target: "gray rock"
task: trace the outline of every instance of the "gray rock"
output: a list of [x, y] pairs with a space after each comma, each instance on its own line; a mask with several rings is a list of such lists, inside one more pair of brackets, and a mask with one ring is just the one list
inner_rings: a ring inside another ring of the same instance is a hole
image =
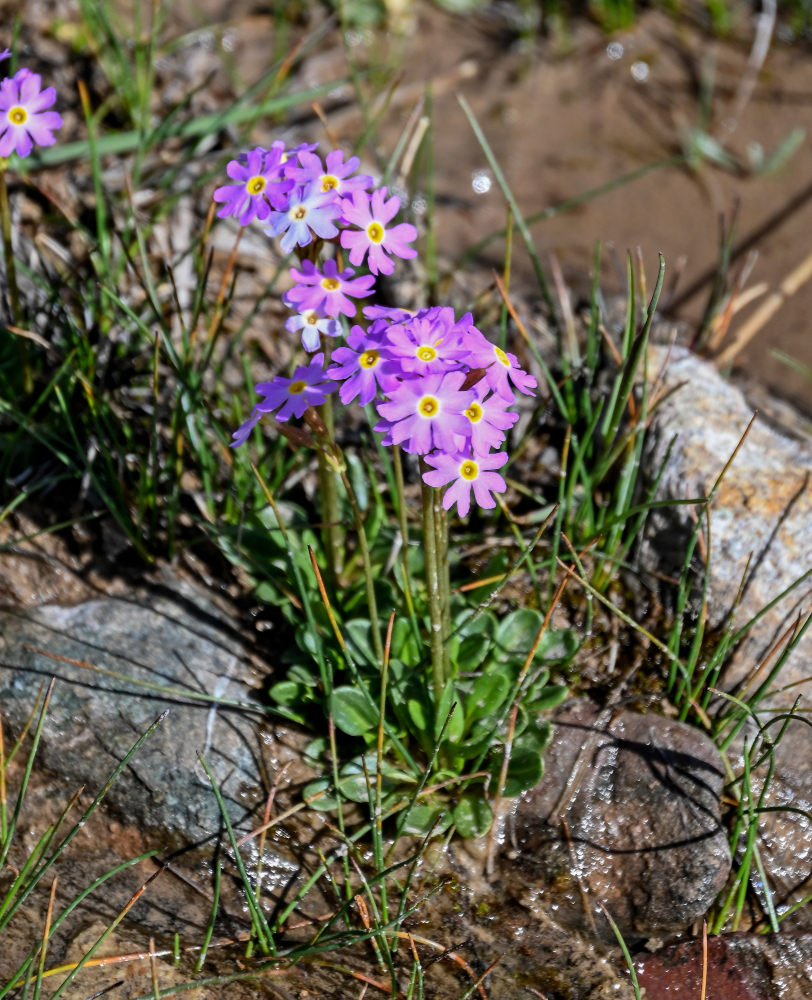
[[515, 848], [502, 863], [502, 875], [509, 888], [531, 912], [540, 912], [555, 899], [557, 919], [598, 929], [607, 941], [613, 937], [597, 904], [603, 904], [626, 936], [632, 938], [684, 927], [705, 913], [726, 881], [731, 862], [726, 833], [719, 823], [719, 799], [724, 775], [720, 758], [711, 740], [691, 726], [654, 715], [640, 715], [620, 709], [598, 712], [590, 702], [579, 700], [568, 704], [556, 715], [556, 736], [546, 754], [546, 772], [541, 784], [522, 798], [513, 820]]
[[[68, 607], [55, 606], [0, 611], [0, 693], [5, 723], [15, 735], [25, 723], [41, 683], [56, 677], [38, 758], [40, 765], [58, 773], [69, 784], [96, 792], [136, 740], [164, 711], [168, 712], [107, 795], [107, 804], [143, 829], [158, 828], [185, 845], [209, 838], [223, 826], [218, 805], [197, 753], [204, 755], [222, 791], [232, 823], [243, 824], [269, 787], [268, 776], [292, 753], [276, 740], [265, 740], [259, 722], [268, 716], [258, 696], [264, 677], [241, 647], [236, 633], [223, 622], [217, 609], [192, 588], [173, 579], [172, 590], [154, 591], [143, 601], [103, 598]], [[215, 696], [233, 704], [214, 704], [206, 696]]]
[[[757, 419], [722, 480], [710, 508], [709, 627], [723, 627], [733, 609], [744, 577], [740, 603], [735, 609], [734, 628], [739, 629], [796, 582], [802, 582], [756, 621], [733, 650], [718, 684], [745, 699], [767, 680], [779, 654], [771, 650], [787, 641], [787, 631], [809, 614], [812, 594], [812, 443], [799, 416], [794, 438]], [[726, 382], [711, 365], [682, 348], [652, 347], [649, 369], [652, 377], [662, 372], [662, 391], [675, 390], [657, 410], [647, 463], [659, 469], [672, 436], [677, 438], [661, 483], [660, 498], [706, 497], [736, 448], [754, 412], [740, 390]], [[809, 893], [812, 882], [812, 728], [799, 719], [790, 723], [776, 750], [776, 771], [767, 793], [768, 806], [786, 806], [806, 812], [763, 812], [760, 818], [761, 848], [767, 860], [768, 875], [780, 902], [788, 903]], [[762, 723], [791, 708], [800, 695], [800, 709], [808, 711], [812, 657], [812, 630], [809, 626], [787, 658], [758, 708]], [[667, 574], [680, 575], [686, 542], [693, 527], [690, 507], [662, 508], [652, 519], [652, 536], [643, 554], [643, 563]], [[777, 737], [778, 727], [773, 723], [768, 731]], [[756, 732], [753, 726], [748, 734], [751, 744]]]

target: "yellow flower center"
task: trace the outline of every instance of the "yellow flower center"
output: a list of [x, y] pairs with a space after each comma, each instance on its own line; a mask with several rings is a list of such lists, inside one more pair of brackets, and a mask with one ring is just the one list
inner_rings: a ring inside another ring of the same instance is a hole
[[288, 390], [290, 394], [301, 394], [305, 390], [306, 386], [306, 382], [302, 380], [298, 380], [291, 383]]
[[460, 469], [459, 469], [461, 477], [469, 481], [477, 478], [478, 474], [478, 466], [476, 462], [472, 460], [467, 460], [461, 464]]
[[374, 243], [379, 244], [383, 241], [385, 234], [384, 228], [380, 223], [373, 221], [367, 227], [367, 234], [369, 239]]
[[305, 320], [307, 324], [315, 326], [319, 320], [319, 316], [316, 312], [311, 310], [311, 311], [305, 314]]
[[266, 188], [266, 181], [264, 177], [260, 176], [254, 176], [249, 179], [246, 184], [246, 189], [249, 195], [255, 196], [261, 193]]
[[482, 408], [478, 402], [474, 401], [464, 412], [471, 422], [478, 422], [482, 417], [483, 413]]
[[321, 287], [330, 292], [336, 291], [340, 286], [340, 282], [335, 278], [331, 278], [323, 278], [321, 282]]
[[360, 356], [359, 361], [360, 366], [368, 369], [373, 367], [378, 363], [379, 357], [379, 352], [373, 349], [365, 352]]
[[14, 106], [8, 112], [8, 119], [11, 124], [17, 126], [22, 125], [28, 120], [28, 114], [24, 107], [18, 106]]
[[338, 178], [332, 175], [324, 175], [321, 180], [321, 190], [326, 193], [337, 188], [339, 183]]
[[295, 220], [299, 221], [305, 218], [307, 214], [307, 209], [302, 205], [300, 205], [291, 210], [290, 217]]
[[434, 397], [426, 395], [419, 402], [417, 409], [419, 414], [424, 417], [431, 418], [435, 417], [439, 412], [440, 408], [439, 401]]
[[497, 359], [506, 367], [511, 367], [510, 361], [505, 352], [499, 347], [495, 347], [494, 350]]
[[424, 345], [419, 347], [416, 353], [418, 359], [424, 362], [429, 362], [433, 360], [437, 357], [437, 353], [433, 346], [428, 345]]

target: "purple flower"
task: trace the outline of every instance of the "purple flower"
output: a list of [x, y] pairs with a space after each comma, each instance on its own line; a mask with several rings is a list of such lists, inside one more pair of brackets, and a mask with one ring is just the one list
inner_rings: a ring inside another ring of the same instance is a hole
[[424, 461], [434, 469], [423, 474], [423, 479], [429, 486], [438, 487], [452, 483], [443, 496], [443, 508], [447, 510], [456, 502], [459, 515], [463, 517], [467, 515], [471, 502], [471, 490], [473, 489], [475, 503], [481, 508], [492, 509], [496, 504], [492, 494], [504, 492], [507, 488], [504, 478], [492, 470], [503, 467], [509, 457], [506, 452], [470, 457], [463, 454], [452, 455], [440, 453], [427, 455]]
[[355, 316], [356, 306], [347, 296], [365, 297], [371, 294], [375, 279], [369, 274], [353, 279], [354, 271], [351, 267], [339, 273], [335, 260], [326, 260], [322, 273], [310, 260], [303, 260], [301, 271], [291, 267], [290, 272], [297, 284], [282, 296], [285, 303], [302, 311], [310, 309], [320, 310], [328, 316], [335, 317], [340, 313], [349, 316]]
[[417, 229], [406, 222], [387, 229], [387, 224], [396, 215], [401, 201], [395, 196], [386, 201], [387, 188], [374, 190], [370, 198], [364, 191], [356, 191], [350, 198], [341, 200], [342, 215], [350, 224], [358, 226], [360, 231], [343, 230], [341, 234], [341, 246], [350, 250], [349, 259], [354, 266], [359, 266], [368, 252], [368, 268], [374, 273], [392, 274], [395, 266], [388, 253], [404, 259], [417, 257], [417, 250], [406, 245], [417, 238]]
[[354, 325], [347, 338], [346, 345], [336, 349], [332, 356], [335, 365], [326, 371], [328, 377], [337, 380], [344, 380], [339, 392], [342, 403], [348, 404], [357, 396], [361, 406], [368, 404], [376, 397], [379, 386], [385, 393], [396, 386], [396, 380], [383, 374], [383, 358], [380, 348], [380, 338], [364, 331], [360, 326]]
[[487, 394], [487, 388], [481, 381], [471, 389], [477, 397], [464, 412], [471, 423], [470, 432], [470, 439], [474, 454], [477, 459], [481, 456], [500, 446], [505, 441], [505, 433], [518, 419], [518, 414], [507, 409], [511, 402], [498, 394]]
[[332, 220], [341, 213], [336, 196], [330, 191], [325, 193], [319, 190], [314, 183], [305, 188], [296, 188], [285, 210], [271, 213], [271, 220], [265, 231], [269, 236], [281, 236], [280, 247], [285, 254], [290, 253], [295, 245], [306, 246], [312, 241], [313, 233], [324, 240], [337, 236], [338, 230]]
[[362, 191], [372, 186], [374, 178], [363, 174], [352, 177], [360, 164], [360, 158], [353, 156], [344, 163], [342, 150], [333, 150], [326, 155], [326, 170], [319, 157], [308, 151], [301, 152], [298, 156], [301, 167], [292, 167], [286, 172], [299, 184], [314, 183], [321, 192], [332, 192], [338, 196], [345, 197], [356, 191]]
[[4, 79], [0, 85], [0, 157], [6, 158], [15, 150], [20, 157], [28, 156], [32, 150], [34, 142], [44, 147], [56, 142], [52, 132], [62, 126], [62, 118], [57, 112], [45, 110], [56, 102], [56, 92], [54, 87], [41, 88], [41, 77], [22, 67], [13, 77]]
[[517, 355], [507, 353], [486, 339], [475, 327], [471, 327], [469, 333], [469, 351], [467, 361], [471, 368], [486, 368], [485, 379], [488, 386], [495, 392], [507, 399], [512, 399], [514, 395], [510, 385], [511, 381], [517, 390], [526, 395], [532, 395], [537, 385], [536, 379], [519, 366]]
[[247, 225], [254, 217], [263, 220], [267, 218], [273, 206], [280, 209], [286, 205], [288, 191], [293, 187], [293, 182], [283, 179], [282, 171], [284, 144], [276, 142], [270, 150], [258, 147], [227, 164], [226, 172], [235, 183], [218, 187], [213, 194], [214, 201], [224, 203], [217, 214], [221, 219], [230, 216], [239, 217], [239, 225]]
[[301, 417], [309, 406], [321, 405], [325, 401], [327, 394], [335, 390], [336, 386], [324, 381], [323, 353], [314, 356], [308, 365], [296, 367], [292, 378], [278, 377], [266, 382], [258, 383], [255, 387], [255, 391], [265, 398], [259, 403], [255, 405], [249, 418], [232, 436], [231, 447], [236, 447], [244, 443], [253, 428], [263, 415], [277, 410], [276, 419], [285, 422], [290, 416]]
[[320, 334], [332, 337], [340, 336], [343, 329], [337, 320], [327, 317], [316, 310], [310, 309], [290, 317], [284, 325], [287, 330], [294, 333], [301, 330], [301, 340], [303, 348], [309, 353], [318, 350], [321, 344]]
[[387, 359], [386, 372], [408, 376], [438, 373], [459, 368], [461, 361], [468, 353], [455, 326], [453, 309], [447, 308], [422, 310], [407, 321], [389, 326], [385, 336], [384, 352]]
[[388, 391], [389, 400], [377, 404], [378, 413], [384, 418], [374, 429], [386, 432], [385, 443], [398, 444], [404, 443], [404, 450], [411, 453], [425, 454], [435, 449], [455, 451], [455, 435], [467, 437], [470, 432], [470, 422], [462, 412], [471, 404], [474, 395], [469, 391], [459, 391], [466, 375], [461, 372], [450, 372], [445, 374], [428, 376], [404, 381]]

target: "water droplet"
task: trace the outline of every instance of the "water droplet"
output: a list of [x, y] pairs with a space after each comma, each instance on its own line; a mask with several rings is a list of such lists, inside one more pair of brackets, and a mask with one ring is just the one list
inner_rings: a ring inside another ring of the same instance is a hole
[[492, 180], [489, 172], [485, 170], [477, 170], [472, 173], [472, 189], [478, 194], [484, 194], [488, 192], [492, 185]]
[[622, 58], [624, 51], [623, 45], [617, 41], [610, 41], [606, 48], [606, 54], [611, 61], [616, 61]]
[[633, 63], [630, 69], [631, 74], [636, 82], [644, 82], [648, 79], [649, 73], [649, 65], [644, 61], [640, 60]]

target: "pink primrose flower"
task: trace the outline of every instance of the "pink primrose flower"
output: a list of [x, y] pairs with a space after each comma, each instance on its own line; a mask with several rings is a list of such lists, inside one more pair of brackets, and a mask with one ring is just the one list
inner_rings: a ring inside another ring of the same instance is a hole
[[340, 213], [337, 197], [331, 192], [322, 192], [314, 183], [304, 188], [297, 187], [290, 196], [289, 202], [285, 210], [272, 212], [269, 224], [264, 231], [270, 236], [281, 236], [280, 245], [284, 254], [290, 253], [296, 245], [305, 246], [311, 242], [314, 234], [323, 239], [329, 239], [339, 234], [333, 221]]
[[507, 399], [513, 399], [514, 393], [510, 383], [524, 395], [533, 395], [538, 383], [534, 377], [521, 368], [515, 354], [507, 353], [486, 339], [475, 327], [471, 327], [467, 362], [471, 368], [486, 368], [485, 381], [492, 390]]
[[54, 87], [41, 88], [41, 76], [21, 67], [13, 77], [5, 78], [0, 85], [0, 157], [9, 157], [15, 150], [20, 157], [26, 157], [32, 152], [34, 142], [44, 147], [55, 143], [53, 131], [62, 126], [62, 118], [57, 112], [46, 110], [56, 102], [56, 91]]
[[[498, 448], [505, 440], [505, 431], [512, 427], [520, 415], [507, 409], [512, 401], [496, 393], [488, 393], [488, 386], [481, 381], [471, 388], [476, 397], [464, 412], [471, 424], [470, 431], [470, 442], [475, 458], [486, 455], [492, 450]], [[465, 442], [460, 441], [459, 446], [463, 449]]]
[[466, 437], [470, 434], [470, 422], [463, 412], [474, 399], [471, 391], [459, 391], [466, 375], [461, 372], [447, 372], [403, 381], [388, 391], [388, 400], [378, 403], [377, 410], [383, 419], [374, 430], [386, 432], [385, 443], [401, 444], [408, 453], [426, 454], [435, 449], [455, 451], [455, 435]]
[[244, 443], [253, 428], [263, 415], [277, 410], [276, 419], [285, 422], [290, 416], [301, 417], [309, 406], [317, 406], [323, 404], [327, 395], [335, 390], [336, 386], [324, 380], [325, 376], [323, 365], [324, 354], [316, 354], [307, 365], [297, 367], [291, 379], [279, 376], [269, 381], [258, 383], [254, 390], [265, 399], [255, 405], [249, 418], [232, 436], [231, 447], [236, 447]]
[[280, 210], [286, 205], [288, 193], [293, 186], [293, 181], [284, 179], [282, 173], [283, 144], [275, 142], [271, 150], [258, 147], [227, 164], [226, 173], [235, 182], [216, 189], [213, 196], [214, 201], [223, 204], [217, 214], [221, 218], [231, 216], [238, 217], [239, 224], [244, 226], [254, 219], [265, 220], [270, 213], [272, 206]]
[[500, 468], [508, 461], [507, 452], [500, 452], [470, 457], [462, 453], [451, 454], [437, 453], [426, 455], [424, 461], [434, 469], [423, 474], [423, 479], [429, 486], [439, 487], [452, 483], [442, 498], [443, 508], [447, 510], [456, 504], [459, 515], [464, 518], [470, 510], [472, 489], [475, 503], [481, 508], [490, 509], [497, 505], [491, 494], [504, 492], [507, 487], [502, 475], [492, 470]]
[[310, 309], [320, 310], [329, 317], [337, 317], [340, 313], [349, 316], [355, 316], [356, 307], [349, 297], [365, 297], [371, 294], [375, 279], [370, 275], [353, 278], [355, 271], [350, 267], [339, 273], [335, 260], [327, 260], [321, 272], [310, 260], [303, 260], [301, 271], [291, 267], [290, 272], [296, 283], [283, 297], [286, 304], [302, 311]]
[[332, 358], [335, 363], [326, 373], [329, 378], [343, 381], [339, 393], [342, 402], [346, 405], [357, 397], [360, 405], [364, 406], [373, 401], [377, 394], [379, 388], [385, 393], [397, 386], [397, 380], [384, 374], [384, 369], [380, 337], [364, 331], [362, 327], [354, 324], [346, 340], [346, 346], [339, 347], [333, 353]]
[[404, 223], [388, 228], [388, 223], [395, 217], [401, 202], [395, 195], [386, 201], [387, 188], [383, 187], [372, 192], [371, 197], [363, 191], [355, 191], [350, 198], [341, 199], [342, 217], [349, 223], [358, 227], [359, 231], [343, 230], [341, 234], [341, 246], [350, 251], [349, 260], [355, 266], [359, 266], [368, 253], [368, 267], [374, 273], [392, 274], [395, 264], [388, 255], [394, 255], [403, 259], [417, 257], [417, 250], [407, 245], [417, 239], [417, 230], [412, 224]]
[[310, 309], [299, 313], [288, 318], [284, 327], [290, 332], [294, 333], [301, 330], [301, 342], [304, 349], [309, 353], [316, 351], [321, 347], [321, 335], [332, 337], [339, 337], [342, 333], [341, 324], [335, 319], [325, 316], [317, 310]]
[[336, 149], [326, 155], [326, 168], [318, 156], [308, 151], [301, 152], [298, 157], [301, 166], [289, 168], [288, 175], [294, 178], [298, 184], [315, 183], [318, 189], [325, 193], [332, 191], [337, 196], [346, 197], [356, 191], [362, 191], [372, 186], [373, 177], [363, 174], [352, 176], [360, 165], [360, 159], [356, 156], [350, 157], [345, 163], [343, 151]]
[[[467, 352], [455, 327], [453, 309], [446, 308], [438, 310], [423, 310], [403, 323], [395, 323], [389, 326], [385, 336], [384, 351], [387, 361], [385, 371], [406, 377], [444, 372], [460, 368], [462, 359], [466, 357]], [[432, 311], [434, 316], [424, 315]]]

